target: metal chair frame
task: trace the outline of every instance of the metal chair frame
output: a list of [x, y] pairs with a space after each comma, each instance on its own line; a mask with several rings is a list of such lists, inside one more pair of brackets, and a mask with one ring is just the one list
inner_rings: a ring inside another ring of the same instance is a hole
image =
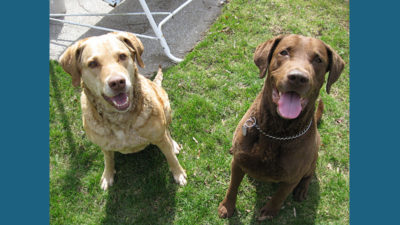
[[[172, 12], [151, 12], [147, 5], [146, 0], [138, 0], [142, 7], [145, 12], [135, 12], [107, 14], [102, 13], [96, 14], [97, 13], [87, 14], [50, 14], [50, 20], [79, 26], [87, 27], [100, 30], [115, 32], [119, 32], [120, 30], [85, 24], [78, 23], [66, 20], [62, 20], [57, 18], [51, 18], [54, 17], [83, 16], [123, 16], [142, 15], [146, 15], [147, 18], [156, 36], [151, 36], [140, 34], [133, 33], [137, 36], [141, 38], [145, 38], [149, 39], [158, 40], [163, 49], [165, 54], [173, 61], [178, 63], [182, 61], [183, 59], [175, 57], [176, 56], [172, 55], [170, 49], [164, 36], [162, 30], [162, 26], [175, 15], [191, 2], [194, 0], [188, 0], [182, 4]], [[157, 25], [152, 15], [168, 15]]]

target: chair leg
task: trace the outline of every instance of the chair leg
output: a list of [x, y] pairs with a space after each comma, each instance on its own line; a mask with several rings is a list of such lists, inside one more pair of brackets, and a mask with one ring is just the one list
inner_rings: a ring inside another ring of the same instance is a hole
[[171, 54], [170, 49], [166, 41], [162, 32], [157, 25], [149, 9], [145, 0], [139, 0], [140, 3], [152, 28], [155, 34], [159, 40], [164, 52], [169, 58], [175, 62], [180, 62], [183, 60], [181, 59], [176, 57]]

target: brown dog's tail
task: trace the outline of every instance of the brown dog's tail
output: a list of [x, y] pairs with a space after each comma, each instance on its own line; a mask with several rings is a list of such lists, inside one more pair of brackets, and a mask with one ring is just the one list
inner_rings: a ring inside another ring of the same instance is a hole
[[317, 123], [317, 125], [319, 125], [321, 121], [322, 116], [324, 109], [324, 104], [322, 100], [323, 99], [320, 99], [318, 105], [317, 110], [315, 114], [315, 119]]
[[154, 79], [153, 82], [159, 86], [161, 87], [163, 85], [161, 84], [163, 79], [163, 74], [161, 65], [159, 65], [159, 68], [157, 74]]

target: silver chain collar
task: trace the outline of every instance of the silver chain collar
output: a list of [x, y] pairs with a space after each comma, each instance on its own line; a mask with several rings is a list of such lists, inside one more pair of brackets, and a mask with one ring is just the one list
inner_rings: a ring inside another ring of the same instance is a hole
[[[307, 127], [302, 131], [296, 135], [287, 137], [277, 137], [270, 135], [265, 132], [257, 125], [255, 117], [251, 117], [243, 124], [242, 128], [242, 132], [243, 136], [246, 136], [247, 134], [247, 128], [255, 127], [257, 130], [265, 136], [272, 139], [283, 141], [295, 139], [302, 136], [303, 135], [308, 131], [311, 126], [312, 122], [312, 118], [311, 120]], [[248, 124], [249, 122], [250, 124], [250, 125]]]

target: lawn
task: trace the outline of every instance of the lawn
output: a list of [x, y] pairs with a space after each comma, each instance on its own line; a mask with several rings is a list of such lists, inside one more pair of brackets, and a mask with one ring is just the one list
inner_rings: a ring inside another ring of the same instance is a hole
[[253, 54], [257, 45], [279, 34], [294, 33], [318, 38], [331, 45], [346, 62], [346, 66], [338, 82], [333, 85], [330, 96], [321, 88], [321, 97], [326, 105], [322, 123], [319, 128], [323, 143], [319, 152], [316, 175], [311, 184], [308, 199], [300, 203], [293, 201], [290, 195], [279, 215], [271, 221], [265, 221], [260, 224], [349, 224], [349, 2], [334, 0], [285, 0], [257, 1], [232, 0], [223, 6], [221, 14], [207, 32], [203, 40], [177, 65], [164, 70], [164, 87], [169, 95], [173, 112], [172, 137], [184, 147], [178, 158], [188, 175], [188, 185], [181, 187], [175, 184], [164, 157], [157, 147], [151, 145], [144, 151], [135, 154], [123, 155], [116, 152], [116, 183], [105, 193], [100, 187], [100, 178], [103, 171], [103, 155], [99, 147], [88, 141], [82, 127], [80, 104], [80, 89], [72, 87], [70, 78], [54, 60], [50, 62], [50, 224], [259, 224], [257, 218], [260, 209], [277, 188], [275, 184], [259, 182], [246, 176], [240, 186], [236, 212], [232, 218], [226, 220], [218, 218], [217, 207], [224, 196], [230, 180], [230, 163], [232, 156], [228, 153], [235, 127], [261, 89], [264, 80], [258, 78], [258, 69], [253, 62]]

